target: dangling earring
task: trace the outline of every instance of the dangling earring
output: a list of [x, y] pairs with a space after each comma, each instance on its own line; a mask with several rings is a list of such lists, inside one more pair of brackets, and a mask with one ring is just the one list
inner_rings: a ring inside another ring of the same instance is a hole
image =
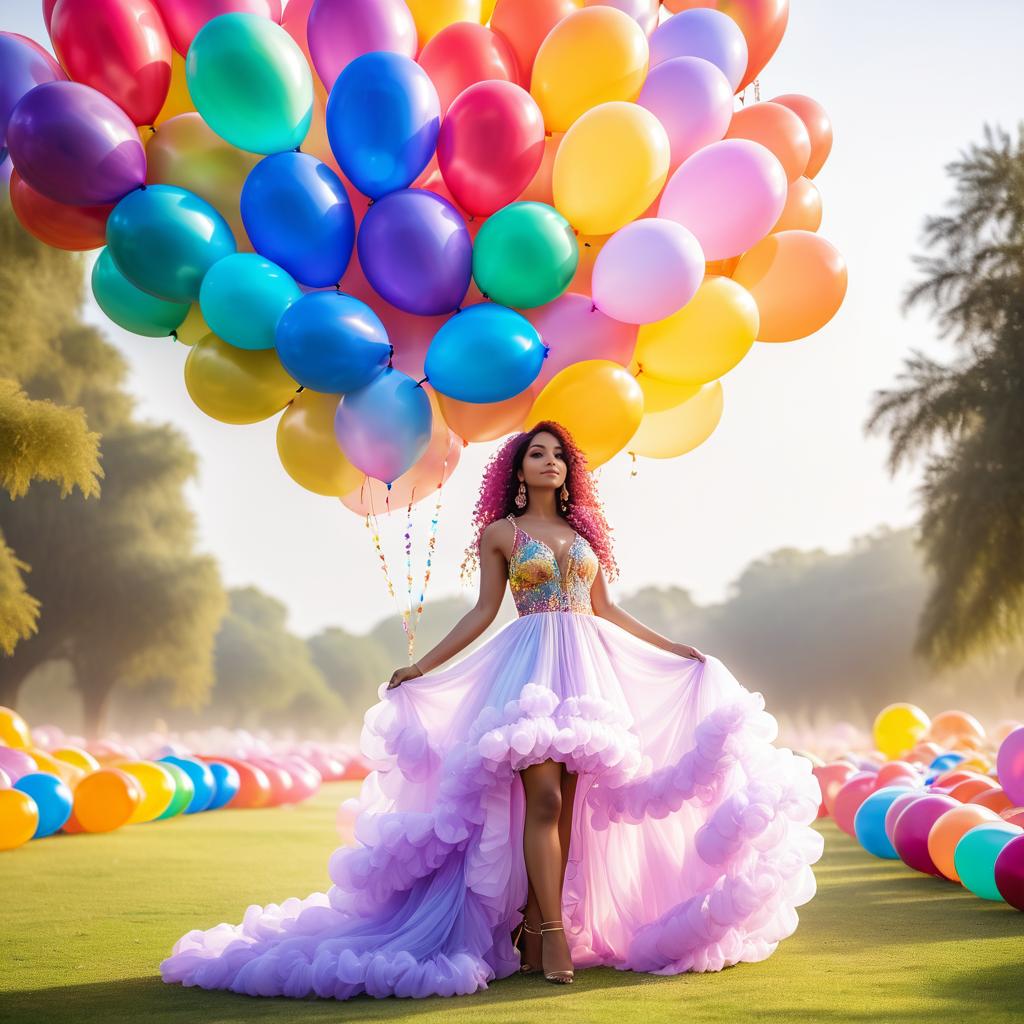
[[569, 499], [569, 493], [564, 483], [560, 493], [561, 503], [561, 510], [563, 513], [567, 511], [567, 503]]
[[527, 503], [527, 493], [525, 483], [521, 480], [514, 502], [517, 508], [521, 509], [525, 507]]

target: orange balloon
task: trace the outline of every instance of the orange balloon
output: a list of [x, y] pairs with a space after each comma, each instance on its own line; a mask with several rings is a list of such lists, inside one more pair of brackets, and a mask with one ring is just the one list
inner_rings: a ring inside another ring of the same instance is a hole
[[553, 205], [553, 190], [552, 186], [554, 161], [559, 145], [564, 137], [564, 133], [557, 132], [546, 135], [544, 152], [541, 163], [531, 182], [519, 197], [517, 201], [530, 201], [539, 202], [549, 205]]
[[28, 794], [20, 790], [11, 788], [0, 790], [0, 851], [14, 849], [32, 839], [39, 823], [39, 809], [34, 799]]
[[734, 113], [725, 138], [740, 138], [755, 141], [765, 146], [778, 158], [786, 173], [788, 181], [792, 183], [805, 173], [811, 153], [811, 144], [809, 134], [801, 118], [792, 110], [781, 104], [769, 102], [761, 102], [742, 108]]
[[776, 233], [786, 230], [798, 230], [817, 231], [820, 226], [822, 218], [822, 201], [820, 191], [808, 177], [800, 177], [789, 185], [786, 202], [782, 212], [771, 233]]
[[809, 178], [814, 178], [823, 165], [831, 150], [833, 142], [833, 131], [830, 119], [822, 106], [810, 97], [799, 94], [787, 94], [773, 98], [770, 102], [786, 106], [799, 116], [807, 129], [811, 144], [811, 153], [804, 175]]
[[757, 340], [765, 342], [793, 341], [811, 335], [828, 323], [839, 309], [847, 290], [847, 269], [843, 257], [833, 245], [821, 236], [810, 231], [791, 230], [768, 235], [744, 254], [731, 278], [753, 294], [760, 313], [760, 325]]
[[590, 296], [592, 292], [592, 277], [594, 265], [599, 254], [610, 235], [585, 235], [579, 234], [577, 238], [578, 250], [578, 262], [574, 276], [566, 291]]
[[582, 0], [497, 0], [490, 22], [491, 28], [504, 37], [510, 45], [516, 57], [521, 83], [528, 88], [536, 55], [544, 39], [554, 26], [570, 13], [582, 7]]
[[882, 765], [878, 771], [876, 785], [878, 789], [891, 784], [901, 784], [906, 778], [917, 779], [919, 774], [909, 762], [902, 760], [896, 760]]
[[992, 779], [984, 777], [979, 777], [959, 782], [950, 788], [950, 796], [962, 802], [967, 803], [975, 796], [997, 787], [997, 783]]
[[119, 828], [128, 822], [143, 796], [139, 783], [133, 776], [116, 768], [105, 768], [85, 776], [78, 785], [74, 794], [74, 814], [83, 830], [89, 832], [106, 832]]
[[215, 757], [199, 757], [204, 762], [217, 761], [222, 762], [232, 767], [238, 772], [240, 781], [239, 789], [226, 806], [233, 808], [257, 808], [269, 805], [272, 793], [270, 780], [266, 772], [260, 767], [247, 761], [220, 756]]
[[488, 403], [476, 403], [457, 400], [445, 395], [438, 395], [442, 417], [452, 431], [466, 443], [490, 441], [520, 430], [533, 402], [532, 393], [528, 390], [503, 401]]
[[962, 739], [983, 739], [985, 735], [984, 727], [973, 715], [959, 710], [947, 710], [933, 717], [929, 728], [926, 734], [927, 739], [940, 744], [944, 744], [951, 747]]
[[978, 825], [993, 821], [1000, 821], [999, 815], [992, 810], [983, 806], [966, 804], [945, 812], [935, 822], [928, 833], [927, 842], [929, 856], [945, 877], [953, 881], [960, 881], [954, 862], [954, 851], [957, 844], [966, 832]]
[[996, 785], [970, 798], [966, 803], [980, 805], [999, 813], [1014, 806], [1013, 802], [1000, 785]]
[[964, 769], [960, 764], [956, 767], [948, 770], [937, 775], [934, 781], [935, 785], [946, 787], [950, 787], [958, 784], [964, 781], [968, 781], [979, 777], [978, 773], [974, 771]]
[[1024, 827], [1024, 807], [1013, 807], [1000, 812], [1000, 817], [1009, 823]]

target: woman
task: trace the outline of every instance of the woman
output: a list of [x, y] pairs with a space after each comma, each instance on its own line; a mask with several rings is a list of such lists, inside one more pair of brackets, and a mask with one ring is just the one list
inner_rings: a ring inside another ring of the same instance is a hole
[[[396, 671], [365, 715], [361, 745], [373, 768], [357, 798], [344, 803], [356, 840], [331, 855], [329, 892], [248, 909], [242, 923], [186, 933], [160, 967], [165, 981], [251, 994], [348, 998], [361, 992], [380, 997], [467, 994], [520, 970], [560, 983], [572, 981], [574, 968], [601, 965], [664, 974], [709, 970], [766, 959], [798, 923], [795, 908], [812, 898], [823, 839], [812, 827], [822, 795], [808, 761], [772, 744], [778, 729], [760, 694], [745, 690], [718, 659], [655, 633], [610, 602], [605, 579], [617, 575], [607, 527], [581, 454], [563, 427], [546, 421], [506, 442], [488, 464], [475, 513], [475, 534], [464, 568], [480, 560], [480, 595], [476, 606], [418, 663]], [[498, 610], [507, 579], [520, 616], [465, 658], [439, 669], [483, 632]]]

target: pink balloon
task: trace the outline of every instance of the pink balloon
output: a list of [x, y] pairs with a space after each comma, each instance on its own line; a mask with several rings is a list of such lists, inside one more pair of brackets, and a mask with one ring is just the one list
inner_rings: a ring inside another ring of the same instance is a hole
[[783, 166], [771, 151], [759, 143], [744, 139], [726, 139], [707, 146], [687, 158], [672, 175], [665, 187], [658, 210], [658, 216], [676, 221], [691, 230], [701, 244], [708, 261], [741, 255], [769, 233], [782, 213], [788, 192], [788, 180]]
[[857, 772], [850, 776], [836, 794], [833, 811], [833, 817], [837, 825], [850, 836], [856, 837], [854, 822], [856, 812], [864, 801], [877, 787], [877, 774], [872, 772]]
[[11, 780], [12, 784], [20, 779], [23, 775], [35, 772], [39, 770], [34, 760], [26, 753], [19, 749], [0, 746], [0, 769], [4, 770]]
[[532, 323], [549, 349], [540, 373], [529, 389], [536, 395], [555, 374], [570, 364], [583, 360], [596, 359], [608, 359], [627, 367], [636, 347], [637, 327], [611, 319], [596, 308], [590, 297], [572, 292], [567, 292], [555, 300], [540, 307], [522, 311], [523, 315]]
[[705, 146], [723, 139], [732, 120], [734, 99], [729, 81], [717, 66], [699, 57], [676, 57], [651, 68], [636, 103], [653, 112], [665, 128], [670, 141], [670, 173], [689, 156]]
[[418, 39], [412, 15], [404, 0], [315, 0], [307, 23], [307, 36], [315, 68], [326, 89], [330, 90], [341, 71], [355, 58], [370, 51], [383, 50], [399, 53], [414, 59], [418, 49]]
[[699, 242], [689, 230], [676, 222], [659, 218], [637, 220], [615, 232], [605, 243], [596, 259], [592, 276], [592, 300], [599, 310], [616, 320], [633, 324], [651, 323], [668, 317], [686, 305], [696, 292], [704, 276], [705, 258]]
[[904, 809], [917, 800], [929, 795], [923, 790], [910, 791], [897, 797], [890, 806], [886, 813], [884, 827], [887, 838], [892, 842], [896, 822]]
[[284, 10], [281, 21], [282, 26], [302, 49], [308, 61], [312, 64], [307, 35], [307, 27], [309, 16], [314, 0], [290, 0]]
[[12, 787], [12, 781], [9, 775], [2, 769], [0, 769], [0, 790], [7, 789]]
[[267, 17], [280, 24], [282, 17], [282, 0], [155, 0], [174, 49], [184, 57], [195, 36], [206, 23], [221, 14], [237, 12], [251, 13]]

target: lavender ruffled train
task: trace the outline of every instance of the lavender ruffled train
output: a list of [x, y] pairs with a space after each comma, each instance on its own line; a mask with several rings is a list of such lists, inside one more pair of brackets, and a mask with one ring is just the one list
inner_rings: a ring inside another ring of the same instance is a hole
[[760, 694], [750, 692], [711, 654], [704, 664], [659, 650], [598, 616], [555, 611], [520, 616], [462, 661], [379, 694], [380, 700], [365, 715], [361, 746], [375, 770], [364, 780], [359, 797], [345, 802], [357, 841], [332, 853], [329, 891], [248, 909], [241, 923], [188, 932], [160, 966], [164, 981], [261, 996], [346, 998], [364, 992], [376, 997], [468, 994], [518, 971], [518, 956], [509, 939], [528, 891], [522, 844], [524, 794], [517, 770], [552, 757], [579, 774], [563, 900], [566, 933], [576, 968], [602, 965], [660, 974], [707, 970], [766, 959], [798, 925], [796, 908], [812, 898], [817, 887], [811, 866], [822, 855], [823, 839], [812, 827], [821, 794], [808, 761], [772, 744], [778, 729]]

